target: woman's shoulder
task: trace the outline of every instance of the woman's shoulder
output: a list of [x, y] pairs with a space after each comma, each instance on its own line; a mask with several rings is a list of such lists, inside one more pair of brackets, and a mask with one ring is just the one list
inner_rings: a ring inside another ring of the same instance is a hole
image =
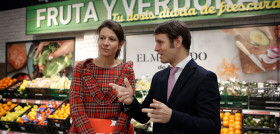
[[124, 64], [132, 65], [133, 67], [133, 61], [128, 61]]
[[77, 63], [76, 66], [76, 67], [80, 68], [84, 68], [93, 63], [93, 59], [92, 58], [88, 58], [88, 59], [83, 60]]

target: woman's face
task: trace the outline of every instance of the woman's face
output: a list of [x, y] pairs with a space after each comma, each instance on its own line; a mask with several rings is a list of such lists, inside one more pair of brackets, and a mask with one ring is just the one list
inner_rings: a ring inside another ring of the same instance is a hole
[[110, 57], [114, 58], [117, 51], [117, 50], [121, 48], [121, 43], [120, 45], [119, 40], [117, 36], [114, 31], [106, 27], [102, 28], [99, 34], [98, 44], [99, 48], [99, 52], [101, 56]]

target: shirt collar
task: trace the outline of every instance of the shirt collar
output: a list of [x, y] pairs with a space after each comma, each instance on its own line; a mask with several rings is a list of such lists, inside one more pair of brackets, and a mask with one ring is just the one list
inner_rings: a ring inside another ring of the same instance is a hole
[[[191, 59], [191, 58], [190, 54], [189, 56], [177, 64], [176, 67], [179, 67], [179, 69], [183, 69]], [[172, 65], [169, 66], [174, 67]]]

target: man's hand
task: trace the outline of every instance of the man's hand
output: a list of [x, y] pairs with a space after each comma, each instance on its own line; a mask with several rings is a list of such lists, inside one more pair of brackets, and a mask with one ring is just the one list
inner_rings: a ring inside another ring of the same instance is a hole
[[116, 93], [119, 101], [125, 104], [126, 105], [130, 105], [132, 103], [133, 99], [133, 91], [131, 86], [127, 78], [125, 78], [124, 81], [126, 87], [123, 87], [113, 83], [109, 83], [109, 87], [110, 85]]
[[[172, 109], [171, 109], [165, 105], [165, 104], [158, 101], [154, 99], [153, 98], [153, 103], [150, 104], [150, 107], [152, 108], [143, 108], [142, 111], [143, 112], [147, 113], [148, 117], [150, 117], [151, 121], [157, 123], [168, 123], [170, 121], [172, 113]], [[156, 109], [151, 109], [154, 108]]]

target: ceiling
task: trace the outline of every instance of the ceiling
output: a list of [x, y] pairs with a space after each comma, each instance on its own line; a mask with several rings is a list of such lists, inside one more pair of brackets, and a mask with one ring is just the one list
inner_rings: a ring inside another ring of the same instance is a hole
[[0, 11], [9, 10], [13, 9], [22, 8], [35, 5], [44, 4], [53, 2], [62, 1], [66, 1], [64, 0], [0, 0]]

